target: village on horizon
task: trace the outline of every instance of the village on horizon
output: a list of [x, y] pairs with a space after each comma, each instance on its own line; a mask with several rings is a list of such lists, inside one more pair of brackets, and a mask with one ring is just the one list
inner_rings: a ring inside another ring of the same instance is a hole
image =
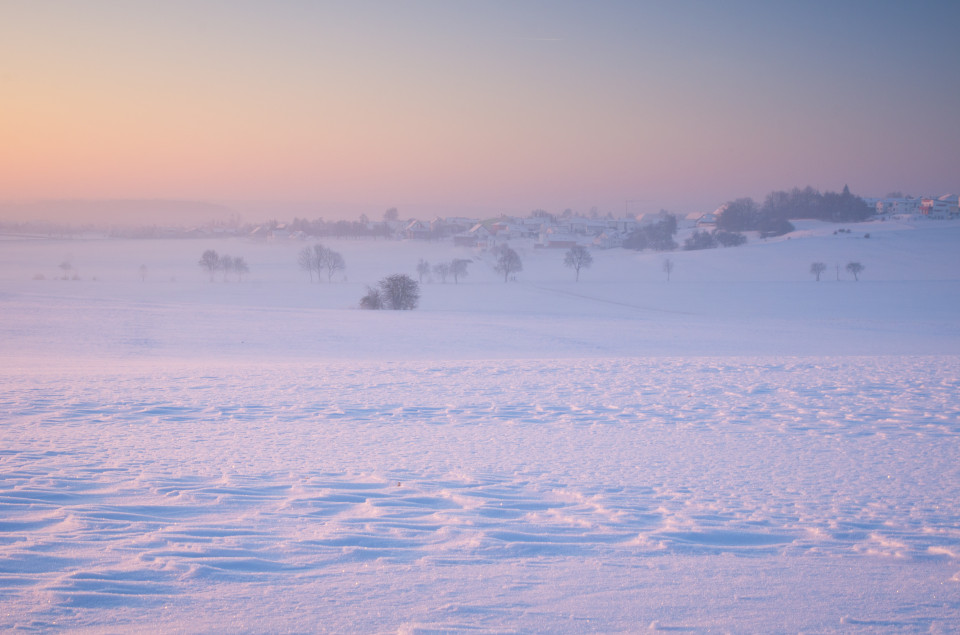
[[[42, 220], [0, 221], [0, 233], [29, 233], [64, 236], [105, 232], [108, 236], [122, 238], [246, 237], [269, 241], [302, 240], [314, 237], [398, 239], [439, 241], [447, 240], [458, 246], [485, 248], [510, 240], [527, 240], [541, 248], [567, 248], [577, 245], [601, 249], [622, 247], [630, 236], [642, 228], [666, 221], [681, 229], [708, 232], [723, 230], [739, 231], [754, 229], [722, 222], [729, 207], [752, 199], [739, 199], [725, 204], [710, 212], [696, 212], [680, 215], [664, 210], [656, 212], [629, 212], [616, 218], [611, 212], [601, 216], [595, 208], [587, 215], [575, 213], [571, 208], [555, 214], [538, 208], [525, 216], [504, 214], [491, 218], [460, 216], [434, 217], [431, 221], [414, 217], [402, 218], [397, 208], [386, 209], [381, 220], [372, 220], [364, 213], [355, 221], [294, 218], [291, 222], [274, 220], [261, 223], [243, 223], [239, 214], [230, 213], [228, 219], [209, 220], [201, 224], [184, 224], [171, 215], [170, 223], [153, 223], [136, 226], [58, 223]], [[896, 193], [880, 198], [852, 196], [846, 188], [843, 194], [861, 200], [867, 211], [862, 218], [846, 217], [834, 219], [839, 222], [911, 218], [946, 220], [960, 219], [960, 195], [950, 194], [934, 197], [914, 197]], [[171, 201], [129, 201], [131, 208], [139, 204], [161, 210], [165, 204], [186, 206], [191, 203]], [[806, 191], [820, 197], [819, 192], [807, 187]], [[83, 203], [88, 208], [97, 205], [92, 201]], [[217, 209], [215, 205], [201, 204], [210, 209]], [[112, 206], [120, 205], [121, 201], [111, 201]], [[787, 233], [787, 229], [767, 235]], [[794, 194], [805, 192], [795, 188]]]

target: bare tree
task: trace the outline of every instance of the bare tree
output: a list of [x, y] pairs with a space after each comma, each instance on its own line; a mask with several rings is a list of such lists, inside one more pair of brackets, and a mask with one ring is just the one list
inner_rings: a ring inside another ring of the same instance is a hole
[[668, 283], [670, 281], [671, 275], [674, 268], [674, 262], [669, 258], [665, 258], [662, 264], [662, 269], [666, 274]]
[[223, 281], [227, 282], [228, 278], [228, 274], [233, 271], [234, 267], [234, 261], [232, 257], [225, 254], [220, 257], [219, 267], [223, 272]]
[[450, 263], [446, 262], [442, 262], [437, 264], [433, 266], [433, 270], [435, 274], [440, 277], [442, 283], [446, 283], [447, 279], [451, 272], [450, 267]]
[[237, 276], [238, 282], [242, 281], [242, 277], [249, 272], [249, 267], [244, 258], [245, 257], [236, 257], [233, 261], [233, 268]]
[[851, 273], [854, 277], [856, 282], [857, 280], [858, 282], [860, 273], [864, 270], [864, 266], [859, 262], [849, 262], [846, 266], [846, 270]]
[[430, 265], [424, 258], [420, 258], [416, 267], [419, 279], [419, 283], [423, 284], [423, 277], [430, 272]]
[[214, 275], [219, 267], [220, 258], [215, 250], [206, 250], [202, 255], [198, 263], [199, 265], [209, 273], [211, 283], [214, 279]]
[[383, 221], [396, 221], [398, 218], [398, 211], [396, 207], [391, 207], [384, 212], [383, 217]]
[[384, 308], [396, 310], [411, 310], [416, 308], [420, 298], [419, 284], [409, 276], [405, 274], [394, 274], [381, 279], [378, 285]]
[[819, 282], [822, 274], [826, 271], [827, 267], [825, 263], [821, 262], [813, 262], [810, 267], [810, 273], [816, 276], [816, 281]]
[[467, 277], [468, 273], [467, 268], [470, 263], [470, 260], [462, 259], [453, 259], [450, 264], [450, 272], [453, 276], [455, 284], [457, 284], [460, 278]]
[[147, 276], [147, 267], [145, 264], [141, 264], [139, 268], [139, 272], [141, 279], [141, 281], [145, 281], [145, 280]]
[[502, 245], [496, 249], [497, 258], [494, 270], [504, 275], [504, 283], [508, 281], [511, 275], [522, 271], [522, 262], [516, 251], [506, 245]]
[[577, 245], [569, 249], [566, 253], [564, 259], [564, 265], [574, 269], [576, 273], [576, 281], [578, 282], [581, 269], [590, 267], [593, 261], [593, 257], [585, 247]]
[[317, 272], [317, 281], [320, 282], [323, 270], [324, 272], [328, 249], [320, 243], [314, 245], [313, 249], [312, 264], [313, 269]]
[[345, 261], [342, 255], [340, 253], [327, 249], [324, 260], [322, 264], [326, 271], [329, 283], [332, 279], [333, 276], [336, 272], [345, 270]]
[[297, 262], [300, 269], [305, 270], [309, 273], [311, 283], [313, 282], [314, 262], [314, 253], [312, 248], [308, 246], [303, 248], [298, 254]]

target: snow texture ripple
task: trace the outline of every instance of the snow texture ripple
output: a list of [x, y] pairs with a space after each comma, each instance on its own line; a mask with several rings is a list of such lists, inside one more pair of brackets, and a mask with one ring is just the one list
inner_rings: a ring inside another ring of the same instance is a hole
[[649, 626], [665, 629], [828, 630], [852, 627], [951, 631], [960, 623], [960, 467], [960, 365], [954, 357], [882, 358], [695, 358], [415, 363], [264, 364], [253, 366], [123, 364], [113, 369], [3, 373], [5, 422], [0, 493], [0, 627], [6, 629], [95, 628], [149, 623], [165, 630], [496, 631], [631, 631]]

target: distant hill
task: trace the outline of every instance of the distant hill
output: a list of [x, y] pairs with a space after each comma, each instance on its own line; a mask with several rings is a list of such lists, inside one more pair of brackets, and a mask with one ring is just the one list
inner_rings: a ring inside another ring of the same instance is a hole
[[213, 222], [226, 222], [238, 217], [236, 211], [226, 205], [198, 201], [159, 199], [78, 199], [69, 200], [0, 201], [0, 220], [21, 222], [32, 221], [44, 221], [77, 225], [88, 224], [139, 225], [157, 224], [166, 225], [189, 225]]

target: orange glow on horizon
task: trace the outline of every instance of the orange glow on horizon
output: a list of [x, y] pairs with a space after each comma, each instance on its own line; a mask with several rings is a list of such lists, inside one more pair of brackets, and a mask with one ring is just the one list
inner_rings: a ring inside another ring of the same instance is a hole
[[[543, 20], [537, 37], [502, 37], [500, 9], [474, 13], [469, 7], [418, 17], [384, 4], [383, 14], [368, 15], [341, 8], [285, 7], [267, 15], [251, 6], [218, 13], [209, 6], [121, 7], [95, 1], [88, 8], [69, 7], [54, 15], [25, 5], [0, 12], [0, 198], [157, 197], [208, 199], [403, 200], [435, 205], [599, 206], [617, 210], [624, 200], [642, 198], [682, 211], [708, 209], [732, 198], [808, 184], [837, 190], [846, 182], [866, 196], [898, 177], [920, 186], [952, 187], [949, 166], [960, 164], [960, 132], [949, 125], [960, 99], [954, 88], [938, 102], [912, 102], [909, 110], [875, 102], [870, 90], [927, 68], [883, 56], [874, 63], [881, 82], [844, 72], [844, 65], [867, 60], [830, 60], [836, 67], [805, 65], [811, 53], [785, 45], [774, 65], [755, 50], [765, 39], [762, 20], [780, 20], [774, 9], [758, 12], [756, 25], [718, 24], [729, 17], [706, 9], [703, 23], [664, 7], [637, 21], [636, 8], [622, 8], [623, 15], [562, 10]], [[821, 16], [811, 12], [809, 25], [792, 15], [797, 33], [810, 34]], [[838, 55], [857, 47], [820, 41], [817, 56], [833, 46]], [[751, 38], [736, 38], [735, 29], [746, 29]]]

